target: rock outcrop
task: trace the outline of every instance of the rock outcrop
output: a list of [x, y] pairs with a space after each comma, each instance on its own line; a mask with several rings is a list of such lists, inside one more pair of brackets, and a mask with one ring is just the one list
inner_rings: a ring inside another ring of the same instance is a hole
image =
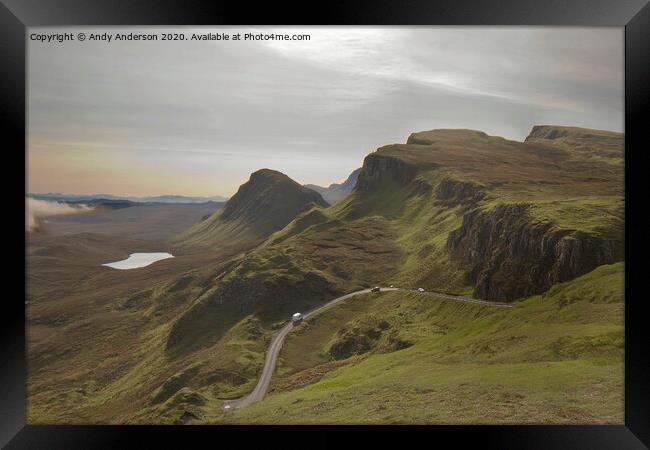
[[436, 186], [436, 199], [441, 200], [445, 200], [459, 202], [475, 202], [484, 198], [485, 194], [480, 186], [474, 183], [455, 180], [449, 178], [445, 178]]
[[386, 181], [391, 180], [400, 186], [404, 186], [413, 180], [417, 173], [416, 167], [407, 163], [403, 160], [395, 157], [376, 153], [372, 153], [365, 158], [363, 166], [358, 176], [355, 190], [359, 192], [365, 192], [370, 191], [375, 187], [380, 185]]
[[475, 285], [474, 297], [490, 300], [510, 300], [542, 293], [554, 284], [572, 279], [586, 273], [603, 264], [609, 264], [623, 259], [623, 245], [621, 241], [556, 229], [549, 223], [534, 223], [527, 215], [527, 204], [500, 205], [491, 211], [474, 210], [465, 214], [461, 228], [450, 233], [446, 245], [453, 258], [471, 267], [468, 281]]

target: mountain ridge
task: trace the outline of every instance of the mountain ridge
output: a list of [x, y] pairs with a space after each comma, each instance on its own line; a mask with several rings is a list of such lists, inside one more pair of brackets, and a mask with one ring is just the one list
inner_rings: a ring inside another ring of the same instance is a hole
[[[622, 140], [616, 134], [575, 132], [568, 126], [566, 132], [536, 128], [527, 142], [514, 141], [473, 130], [432, 130], [413, 133], [402, 143], [383, 146], [366, 156], [352, 192], [328, 208], [322, 197], [274, 171], [262, 171], [242, 186], [227, 210], [204, 218], [176, 243], [200, 249], [131, 273], [118, 274], [82, 264], [92, 274], [80, 287], [51, 270], [49, 258], [33, 276], [49, 276], [65, 289], [74, 284], [77, 291], [72, 298], [29, 298], [28, 321], [43, 327], [30, 338], [30, 367], [38, 367], [31, 387], [28, 419], [40, 423], [57, 420], [79, 423], [90, 417], [134, 423], [273, 421], [353, 422], [369, 411], [368, 421], [453, 422], [468, 409], [462, 399], [472, 395], [478, 406], [470, 419], [511, 423], [620, 423], [624, 409], [610, 410], [602, 399], [623, 406], [623, 286], [624, 200]], [[255, 387], [271, 336], [297, 312], [304, 312], [336, 296], [371, 286], [391, 286], [449, 293], [510, 302], [514, 307], [488, 313], [486, 307], [405, 293], [376, 293], [344, 302], [297, 325], [282, 349], [270, 391], [263, 401], [239, 411], [223, 411], [224, 402], [246, 395]], [[77, 256], [57, 253], [67, 264], [78, 265]], [[58, 326], [68, 327], [43, 339], [41, 333]], [[87, 380], [82, 394], [67, 396]], [[83, 327], [69, 327], [76, 318], [83, 320]], [[290, 212], [274, 206], [291, 203]], [[271, 224], [259, 218], [281, 217]], [[34, 250], [49, 254], [55, 247]]]

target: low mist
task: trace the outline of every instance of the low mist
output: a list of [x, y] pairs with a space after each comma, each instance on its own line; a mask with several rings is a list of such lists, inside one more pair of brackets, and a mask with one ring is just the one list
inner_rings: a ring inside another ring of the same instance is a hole
[[25, 223], [26, 231], [29, 232], [37, 231], [39, 228], [40, 220], [45, 217], [51, 216], [72, 214], [85, 213], [93, 210], [93, 207], [85, 205], [71, 205], [64, 203], [40, 200], [26, 197], [26, 218]]

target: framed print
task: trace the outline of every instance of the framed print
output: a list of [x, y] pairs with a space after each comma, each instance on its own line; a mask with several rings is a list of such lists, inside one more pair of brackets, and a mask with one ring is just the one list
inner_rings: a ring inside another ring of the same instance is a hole
[[[112, 448], [229, 438], [253, 428], [258, 435], [352, 431], [415, 433], [422, 439], [495, 448], [645, 448], [650, 441], [644, 292], [646, 123], [650, 7], [643, 1], [611, 2], [355, 2], [320, 5], [317, 17], [298, 5], [265, 5], [258, 9], [226, 2], [49, 2], [5, 0], [1, 7], [3, 96], [7, 166], [8, 248], [25, 257], [24, 271], [10, 263], [6, 285], [24, 293], [6, 296], [4, 303], [1, 442], [9, 448]], [[23, 243], [9, 211], [25, 212]], [[14, 193], [24, 173], [23, 194]]]

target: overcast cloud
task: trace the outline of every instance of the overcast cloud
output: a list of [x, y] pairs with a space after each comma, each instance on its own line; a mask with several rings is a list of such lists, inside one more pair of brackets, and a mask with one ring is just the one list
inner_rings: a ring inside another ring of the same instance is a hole
[[[30, 191], [75, 193], [231, 195], [252, 171], [265, 167], [280, 170], [300, 182], [326, 185], [341, 181], [362, 163], [363, 157], [381, 145], [405, 141], [410, 132], [438, 128], [471, 128], [521, 141], [535, 124], [560, 124], [623, 131], [623, 28], [549, 28], [376, 27], [262, 28], [255, 31], [311, 34], [311, 41], [223, 42], [83, 42], [49, 43], [29, 42], [29, 108], [28, 179]], [[32, 28], [29, 32], [147, 32], [144, 28]], [[186, 34], [205, 32], [246, 32], [243, 28], [183, 28]], [[158, 31], [174, 32], [182, 29], [154, 28]]]

